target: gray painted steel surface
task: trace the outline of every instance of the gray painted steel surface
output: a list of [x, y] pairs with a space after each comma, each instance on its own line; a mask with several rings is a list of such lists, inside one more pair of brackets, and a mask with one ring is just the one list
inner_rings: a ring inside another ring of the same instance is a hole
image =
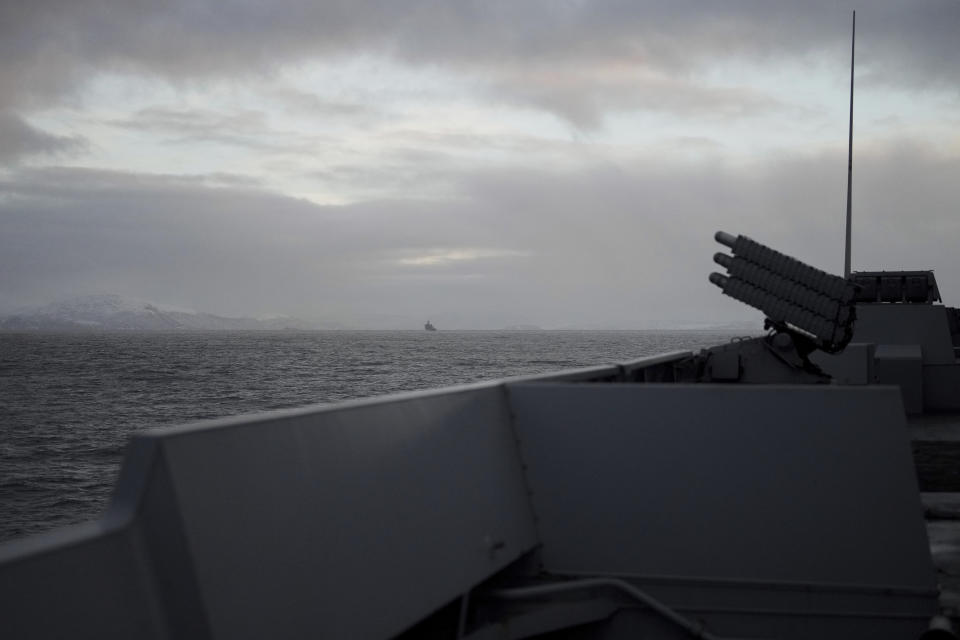
[[535, 546], [536, 538], [502, 389], [491, 387], [355, 407], [351, 410], [327, 410], [224, 428], [211, 428], [167, 436], [167, 454], [196, 571], [214, 635], [226, 638], [292, 637], [307, 629], [331, 637], [383, 637], [399, 632]]
[[[109, 513], [100, 522], [0, 547], [0, 637], [193, 638], [311, 637], [381, 638], [396, 635], [496, 576], [502, 587], [563, 572], [617, 577], [646, 590], [682, 614], [709, 620], [713, 631], [755, 630], [761, 635], [844, 637], [867, 630], [876, 637], [899, 637], [904, 629], [920, 629], [936, 607], [934, 584], [897, 391], [893, 388], [616, 383], [671, 380], [681, 354], [529, 378], [261, 415], [150, 432], [132, 441]], [[508, 637], [580, 619], [605, 638], [644, 632], [674, 637], [676, 630], [623, 596], [587, 592], [551, 609], [493, 606], [487, 611], [506, 613], [506, 626], [470, 619], [468, 630]]]
[[855, 327], [853, 341], [878, 344], [921, 345], [924, 364], [956, 364], [947, 315], [947, 308], [940, 305], [908, 304], [876, 304], [857, 304], [857, 322]]
[[876, 345], [871, 343], [849, 343], [842, 352], [835, 354], [829, 354], [817, 351], [811, 354], [810, 360], [830, 374], [834, 383], [844, 385], [856, 384], [861, 385], [877, 383], [874, 358], [875, 358]]
[[[508, 386], [542, 542], [541, 560], [548, 571], [563, 575], [620, 575], [654, 585], [654, 593], [703, 613], [722, 607], [781, 610], [784, 616], [805, 616], [817, 609], [834, 616], [897, 613], [920, 620], [935, 613], [935, 583], [900, 398], [895, 387], [766, 386], [698, 385], [590, 386], [527, 384]], [[887, 599], [881, 589], [902, 589], [902, 598]], [[811, 605], [809, 588], [819, 585], [816, 607]], [[782, 637], [804, 637], [779, 628]], [[769, 589], [769, 582], [781, 583], [782, 589]]]
[[875, 350], [864, 362], [862, 353], [857, 352], [858, 344], [851, 344], [842, 354], [832, 355], [820, 353], [813, 354], [812, 359], [834, 377], [838, 384], [861, 384], [862, 380], [876, 377], [881, 384], [897, 384], [903, 389], [905, 406], [910, 413], [954, 411], [960, 410], [960, 362], [956, 358], [949, 318], [955, 310], [936, 304], [887, 304], [877, 303], [857, 305], [858, 318], [854, 338], [861, 345]]
[[599, 385], [521, 384], [508, 386], [543, 546], [542, 560], [550, 570], [562, 573], [614, 573], [931, 587], [932, 573], [903, 410], [895, 387], [684, 385]]
[[950, 364], [948, 365], [924, 365], [923, 370], [923, 387], [924, 407], [931, 411], [960, 411], [960, 364]]
[[923, 358], [922, 349], [919, 344], [881, 344], [876, 346], [875, 357], [875, 367], [879, 383], [896, 385], [900, 387], [905, 410], [910, 414], [922, 413], [924, 408], [923, 373]]
[[[81, 637], [136, 637], [146, 625], [159, 637], [201, 637], [232, 638], [295, 637], [311, 634], [328, 637], [381, 638], [396, 634], [530, 550], [537, 541], [502, 387], [490, 385], [425, 395], [290, 412], [154, 432], [136, 438], [134, 447], [147, 453], [127, 460], [111, 518], [126, 517], [127, 522], [108, 537], [19, 557], [16, 544], [10, 546], [11, 559], [0, 565], [0, 600], [6, 610], [0, 621], [1, 637], [49, 637], [51, 629]], [[173, 525], [186, 546], [179, 549], [142, 526], [147, 520]], [[184, 583], [195, 585], [196, 600], [185, 602]], [[37, 624], [39, 611], [57, 614], [46, 618], [50, 628]], [[51, 580], [64, 598], [50, 600]]]
[[24, 556], [16, 551], [26, 551], [25, 545], [10, 545], [0, 559], [0, 637], [13, 639], [26, 638], [168, 638], [167, 621], [152, 583], [151, 572], [133, 529], [118, 528], [98, 523], [69, 528], [43, 537], [44, 545], [39, 553]]

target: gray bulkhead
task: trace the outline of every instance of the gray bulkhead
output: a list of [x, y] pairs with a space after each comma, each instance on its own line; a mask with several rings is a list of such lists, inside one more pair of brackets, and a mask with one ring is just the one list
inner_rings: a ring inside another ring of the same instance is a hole
[[[887, 301], [859, 302], [856, 306], [857, 319], [852, 342], [843, 352], [835, 355], [816, 353], [811, 358], [842, 383], [861, 384], [893, 384], [901, 387], [906, 411], [910, 414], [949, 412], [960, 410], [960, 363], [956, 358], [958, 333], [954, 326], [957, 310], [934, 302], [940, 298], [933, 272], [901, 272], [906, 273], [923, 273], [925, 282], [929, 279], [930, 295], [925, 292], [914, 301], [894, 295]], [[895, 272], [876, 272], [878, 280], [896, 280]], [[875, 272], [867, 272], [872, 278]]]
[[0, 547], [0, 636], [14, 638], [76, 637], [129, 638], [393, 637], [455, 610], [450, 637], [513, 638], [577, 630], [592, 637], [691, 637], [689, 630], [637, 598], [640, 592], [704, 631], [702, 637], [914, 638], [937, 611], [937, 593], [899, 394], [894, 387], [669, 384], [673, 365], [690, 354], [680, 353], [619, 365], [219, 421], [139, 434], [129, 448], [112, 505], [100, 521]]

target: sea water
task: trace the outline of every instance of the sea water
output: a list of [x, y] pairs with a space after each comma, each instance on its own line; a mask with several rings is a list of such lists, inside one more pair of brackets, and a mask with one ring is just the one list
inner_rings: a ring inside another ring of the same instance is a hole
[[300, 331], [294, 332], [0, 333], [0, 542], [99, 517], [107, 504], [129, 436], [140, 430], [220, 417], [436, 387], [627, 360], [672, 350], [693, 350], [730, 341], [732, 333], [701, 331]]

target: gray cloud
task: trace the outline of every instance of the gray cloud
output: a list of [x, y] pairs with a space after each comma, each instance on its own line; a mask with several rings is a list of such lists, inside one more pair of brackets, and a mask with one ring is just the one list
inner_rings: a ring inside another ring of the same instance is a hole
[[598, 78], [595, 72], [583, 71], [583, 77], [569, 71], [550, 71], [545, 74], [529, 71], [505, 78], [491, 87], [494, 94], [524, 106], [534, 106], [555, 114], [582, 129], [599, 128], [607, 111], [623, 111], [631, 109], [666, 112], [683, 117], [697, 117], [703, 120], [718, 120], [755, 116], [768, 111], [787, 108], [782, 103], [758, 91], [742, 87], [710, 87], [686, 80], [662, 77], [645, 78], [636, 74], [622, 74], [610, 79]]
[[[344, 206], [322, 206], [214, 178], [143, 175], [73, 169], [19, 170], [0, 184], [0, 305], [41, 301], [67, 293], [112, 292], [226, 314], [286, 313], [354, 319], [383, 314], [415, 320], [444, 313], [462, 318], [460, 326], [493, 327], [511, 323], [637, 327], [757, 316], [707, 284], [716, 229], [746, 234], [829, 271], [840, 272], [845, 182], [843, 152], [814, 156], [774, 156], [752, 167], [674, 166], [647, 160], [629, 164], [598, 163], [578, 172], [525, 168], [465, 172], [456, 179], [458, 197], [443, 201], [387, 200]], [[946, 302], [960, 303], [960, 283], [944, 276], [960, 272], [960, 259], [948, 241], [958, 234], [955, 205], [960, 198], [960, 161], [900, 141], [861, 157], [855, 170], [855, 268], [937, 268]]]
[[372, 115], [378, 110], [373, 105], [341, 100], [332, 100], [310, 92], [303, 91], [287, 86], [281, 85], [270, 89], [271, 97], [285, 104], [289, 110], [306, 113], [314, 117], [327, 120], [345, 118], [353, 120]]
[[127, 117], [112, 120], [107, 123], [113, 126], [140, 132], [158, 133], [169, 143], [178, 144], [211, 143], [243, 148], [254, 151], [284, 154], [315, 154], [318, 148], [333, 142], [333, 138], [280, 130], [270, 127], [265, 112], [249, 109], [224, 112], [205, 109], [181, 109], [158, 107], [151, 107], [139, 111]]
[[[851, 3], [826, 0], [798, 3], [746, 0], [718, 3], [621, 0], [564, 2], [447, 2], [439, 0], [289, 1], [281, 4], [184, 0], [160, 3], [90, 0], [62, 1], [58, 3], [4, 3], [0, 9], [0, 107], [24, 107], [45, 102], [68, 91], [100, 69], [160, 75], [175, 82], [221, 77], [270, 75], [285, 64], [360, 52], [387, 54], [407, 63], [448, 67], [509, 91], [517, 89], [517, 75], [536, 79], [543, 69], [568, 70], [578, 86], [554, 93], [534, 82], [527, 97], [529, 104], [552, 109], [580, 124], [595, 122], [604, 109], [625, 105], [643, 109], [651, 100], [649, 93], [612, 92], [609, 84], [593, 79], [591, 71], [614, 67], [648, 70], [675, 77], [682, 93], [670, 100], [711, 99], [708, 95], [683, 97], [683, 80], [714, 59], [732, 56], [770, 62], [832, 51], [839, 60], [845, 57]], [[960, 83], [960, 68], [955, 63], [960, 52], [960, 4], [954, 0], [877, 0], [861, 13], [859, 50], [864, 72], [874, 81], [912, 88], [933, 87], [955, 94]], [[757, 105], [758, 96], [738, 95], [736, 87], [721, 88], [720, 98], [735, 111]]]
[[15, 114], [0, 112], [0, 165], [13, 163], [30, 156], [67, 154], [76, 153], [84, 150], [88, 144], [83, 138], [76, 136], [61, 136], [48, 133], [34, 127]]
[[248, 110], [241, 110], [230, 113], [224, 113], [201, 109], [170, 109], [158, 107], [154, 107], [141, 110], [127, 118], [116, 120], [110, 123], [127, 129], [157, 131], [163, 133], [170, 133], [190, 139], [204, 139], [212, 131], [226, 131], [241, 135], [262, 135], [269, 132], [265, 115], [262, 111]]

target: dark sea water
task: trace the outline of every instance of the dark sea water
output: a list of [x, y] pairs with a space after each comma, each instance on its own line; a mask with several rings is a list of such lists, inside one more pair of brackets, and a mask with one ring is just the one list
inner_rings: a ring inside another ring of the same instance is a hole
[[313, 332], [101, 333], [0, 333], [0, 542], [97, 517], [107, 504], [128, 437], [138, 430], [211, 418], [427, 388], [625, 360], [677, 349], [696, 349], [729, 341], [734, 334], [697, 331], [504, 331], [356, 331]]

